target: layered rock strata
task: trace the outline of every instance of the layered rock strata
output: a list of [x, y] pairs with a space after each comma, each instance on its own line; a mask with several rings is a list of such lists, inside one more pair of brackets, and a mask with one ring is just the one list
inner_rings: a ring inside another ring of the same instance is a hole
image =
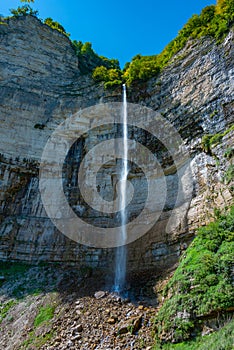
[[[96, 104], [112, 101], [121, 101], [121, 91], [112, 92], [104, 91], [103, 86], [94, 82], [90, 76], [81, 74], [78, 60], [68, 38], [46, 26], [34, 17], [27, 16], [20, 18], [13, 18], [0, 25], [0, 105], [1, 135], [0, 182], [0, 234], [1, 240], [0, 259], [22, 260], [31, 262], [48, 261], [58, 261], [103, 268], [111, 268], [114, 260], [115, 250], [111, 249], [94, 248], [79, 244], [71, 240], [58, 231], [46, 213], [41, 200], [39, 188], [39, 165], [46, 142], [59, 124], [78, 111]], [[228, 132], [208, 153], [201, 148], [201, 139], [204, 134], [221, 133], [228, 129], [233, 122], [233, 87], [234, 81], [233, 56], [233, 32], [231, 31], [222, 44], [218, 45], [209, 38], [188, 42], [187, 46], [174, 58], [172, 63], [158, 76], [144, 84], [133, 87], [129, 93], [129, 100], [157, 111], [173, 124], [185, 142], [191, 156], [191, 168], [194, 178], [192, 185], [193, 196], [190, 201], [179, 205], [175, 216], [176, 220], [170, 221], [178, 187], [178, 179], [168, 154], [163, 148], [157, 147], [154, 139], [142, 130], [131, 130], [135, 138], [157, 154], [167, 179], [167, 198], [164, 210], [155, 226], [143, 237], [128, 245], [128, 258], [129, 270], [150, 269], [174, 264], [194, 235], [196, 228], [208, 222], [212, 217], [214, 207], [224, 208], [232, 202], [232, 189], [231, 181], [225, 181], [225, 175], [232, 165], [232, 159], [230, 151], [233, 146], [233, 131]], [[73, 145], [65, 162], [64, 171], [65, 176], [64, 189], [71, 206], [81, 205], [77, 210], [82, 210], [82, 202], [77, 186], [76, 170], [79, 166], [83, 155], [93, 148], [96, 143], [108, 137], [122, 135], [117, 125], [99, 129], [96, 139], [90, 134], [86, 134]], [[135, 200], [131, 207], [131, 216], [137, 216], [145, 199], [144, 176], [136, 167], [131, 176], [132, 182], [138, 190]], [[117, 163], [109, 163], [99, 172], [100, 191], [105, 177], [106, 199], [113, 199]], [[110, 216], [100, 218], [100, 214], [88, 210], [80, 214], [88, 220], [97, 224], [113, 225]], [[170, 230], [166, 229], [170, 222]]]

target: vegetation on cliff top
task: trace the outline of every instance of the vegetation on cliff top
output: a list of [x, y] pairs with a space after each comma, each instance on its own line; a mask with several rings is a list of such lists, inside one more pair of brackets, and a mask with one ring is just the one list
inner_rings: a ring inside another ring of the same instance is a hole
[[[119, 61], [116, 59], [109, 59], [103, 56], [98, 55], [92, 48], [92, 43], [88, 42], [83, 43], [82, 41], [78, 41], [74, 40], [72, 44], [77, 55], [79, 59], [79, 63], [80, 67], [82, 73], [89, 73], [94, 71], [97, 66], [100, 69], [105, 69], [103, 70], [108, 71], [108, 75], [110, 76], [114, 74], [114, 72], [120, 74], [120, 70]], [[102, 74], [102, 81], [105, 81], [105, 76], [106, 75]], [[97, 80], [96, 78], [94, 75], [94, 79]], [[96, 76], [98, 75], [97, 73]]]
[[[115, 83], [121, 84], [122, 74], [120, 68], [119, 61], [116, 59], [109, 59], [103, 56], [98, 55], [93, 49], [91, 42], [85, 42], [73, 40], [71, 43], [79, 59], [79, 66], [81, 73], [85, 74], [92, 73], [96, 67], [102, 67], [108, 71], [106, 78], [102, 73], [102, 81], [110, 80], [111, 81], [115, 80]], [[16, 9], [11, 9], [11, 14], [15, 17], [20, 17], [24, 16], [29, 15], [36, 17], [38, 16], [38, 11], [33, 10], [29, 4], [24, 4], [26, 5], [20, 6]], [[49, 17], [42, 22], [54, 30], [59, 32], [69, 38], [71, 33], [67, 33], [64, 27], [58, 22]], [[21, 2], [26, 3], [34, 2], [34, 0], [21, 0]], [[100, 81], [100, 79], [94, 75], [94, 79], [97, 81]]]
[[147, 80], [153, 76], [154, 76], [169, 63], [172, 57], [185, 47], [186, 43], [191, 39], [197, 39], [206, 36], [210, 36], [214, 38], [218, 41], [222, 40], [227, 33], [234, 22], [234, 0], [217, 0], [217, 5], [208, 6], [203, 9], [200, 15], [193, 15], [179, 32], [177, 37], [169, 43], [159, 55], [149, 56], [144, 56], [138, 55], [133, 58], [132, 62], [126, 64], [123, 76], [129, 85], [135, 81], [142, 81]]
[[163, 290], [163, 295], [165, 300], [155, 320], [156, 332], [158, 340], [163, 343], [168, 342], [178, 343], [195, 336], [203, 327], [205, 319], [214, 318], [218, 318], [219, 326], [225, 322], [228, 312], [233, 306], [234, 301], [233, 284], [233, 277], [232, 273], [234, 256], [234, 207], [232, 207], [229, 214], [223, 215], [216, 209], [216, 221], [211, 223], [205, 227], [200, 228], [197, 235], [182, 257], [179, 265], [173, 276]]
[[44, 20], [44, 24], [45, 24], [52, 28], [53, 29], [57, 30], [58, 31], [64, 35], [68, 37], [70, 36], [70, 34], [66, 32], [66, 31], [63, 26], [56, 21], [55, 21], [51, 18], [49, 17]]
[[[182, 49], [184, 48], [187, 42], [191, 39], [198, 39], [205, 36], [210, 36], [214, 38], [219, 42], [223, 39], [233, 25], [234, 21], [234, 0], [217, 0], [217, 4], [205, 7], [202, 11], [200, 15], [193, 15], [179, 32], [177, 37], [169, 43], [159, 55], [143, 56], [139, 54], [134, 57], [131, 62], [126, 63], [122, 73], [122, 81], [123, 81], [130, 85], [135, 82], [141, 82], [146, 81], [152, 77], [157, 76], [162, 69], [169, 64], [171, 59]], [[102, 80], [106, 82], [106, 72], [103, 72]], [[95, 76], [99, 67], [94, 70], [93, 76]], [[113, 81], [115, 79], [109, 79], [109, 81]], [[99, 73], [99, 81], [101, 77]]]
[[[75, 40], [71, 42], [75, 51], [79, 58], [81, 72], [85, 74], [90, 73], [95, 81], [104, 83], [105, 88], [109, 88], [117, 86], [124, 82], [130, 85], [136, 82], [142, 82], [146, 81], [152, 77], [157, 76], [161, 70], [169, 64], [171, 60], [180, 50], [184, 48], [187, 42], [192, 39], [198, 39], [205, 36], [209, 36], [214, 38], [219, 42], [223, 39], [233, 25], [234, 21], [234, 0], [217, 0], [217, 4], [205, 7], [202, 11], [200, 15], [193, 15], [179, 32], [177, 37], [169, 43], [161, 53], [157, 55], [147, 56], [143, 56], [139, 54], [134, 57], [131, 62], [126, 63], [124, 69], [120, 70], [119, 62], [115, 59], [109, 59], [99, 55], [92, 49], [92, 45], [88, 42], [84, 43]], [[35, 11], [28, 4], [11, 11], [14, 16], [31, 15], [37, 16], [37, 11]], [[62, 26], [51, 18], [47, 18], [44, 22], [45, 24], [67, 36], [69, 35]], [[26, 3], [34, 2], [34, 0], [20, 0]]]
[[38, 15], [38, 11], [37, 10], [33, 10], [31, 6], [29, 5], [25, 5], [21, 6], [16, 9], [11, 9], [10, 11], [12, 15], [16, 17], [29, 15], [33, 16], [37, 16]]

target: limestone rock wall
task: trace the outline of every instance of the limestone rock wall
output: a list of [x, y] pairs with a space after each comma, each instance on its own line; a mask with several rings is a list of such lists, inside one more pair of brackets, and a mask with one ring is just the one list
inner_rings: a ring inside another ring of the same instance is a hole
[[218, 144], [214, 145], [209, 155], [201, 148], [202, 135], [221, 133], [228, 129], [233, 124], [234, 118], [234, 47], [233, 43], [234, 33], [232, 29], [221, 45], [217, 45], [213, 39], [205, 37], [197, 41], [189, 41], [184, 49], [179, 52], [173, 59], [172, 63], [167, 67], [159, 77], [152, 79], [138, 91], [132, 92], [132, 101], [147, 105], [158, 111], [172, 122], [184, 140], [190, 152], [192, 169], [194, 176], [194, 197], [191, 202], [187, 215], [186, 235], [194, 235], [196, 228], [209, 222], [213, 215], [214, 208], [223, 208], [233, 202], [233, 180], [225, 184], [225, 174], [233, 165], [233, 153], [229, 158], [226, 153], [232, 149], [234, 140], [233, 131], [229, 132]]
[[[30, 261], [61, 261], [110, 269], [114, 260], [114, 249], [95, 249], [78, 244], [68, 239], [57, 230], [46, 214], [42, 204], [38, 187], [38, 169], [43, 149], [54, 128], [69, 116], [83, 108], [102, 102], [122, 100], [120, 91], [106, 92], [88, 76], [81, 75], [78, 60], [68, 39], [33, 17], [29, 16], [10, 20], [0, 27], [0, 118], [1, 123], [0, 138], [0, 259], [10, 259]], [[229, 148], [233, 148], [233, 132], [228, 133], [219, 144], [213, 147], [209, 155], [201, 149], [201, 137], [206, 133], [224, 132], [233, 122], [233, 32], [230, 33], [222, 44], [217, 46], [215, 42], [207, 38], [195, 43], [190, 41], [184, 50], [177, 55], [171, 65], [165, 69], [161, 75], [140, 86], [133, 87], [129, 94], [129, 101], [148, 106], [159, 112], [173, 123], [185, 141], [191, 155], [194, 178], [193, 198], [189, 207], [177, 208], [187, 212], [187, 216], [178, 216], [171, 233], [166, 233], [165, 228], [171, 215], [170, 206], [174, 201], [173, 197], [176, 185], [176, 176], [171, 171], [165, 155], [162, 155], [169, 185], [168, 208], [162, 214], [156, 225], [144, 236], [128, 246], [128, 259], [129, 269], [136, 270], [171, 265], [177, 261], [181, 252], [191, 240], [197, 227], [204, 224], [211, 219], [214, 206], [223, 207], [230, 204], [232, 197], [231, 184], [223, 181], [226, 172], [232, 163], [232, 157], [223, 157]], [[82, 150], [92, 148], [92, 143], [87, 136], [70, 156], [68, 175], [74, 171]], [[138, 132], [137, 137], [144, 139], [144, 133]], [[110, 133], [113, 129], [102, 132]], [[114, 130], [117, 136], [119, 130]], [[143, 196], [137, 200], [144, 200]]]

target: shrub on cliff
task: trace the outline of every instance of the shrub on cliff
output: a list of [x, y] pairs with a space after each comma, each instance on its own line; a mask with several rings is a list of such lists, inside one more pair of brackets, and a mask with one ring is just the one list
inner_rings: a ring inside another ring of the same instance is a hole
[[99, 66], [94, 69], [92, 76], [95, 81], [100, 82], [104, 82], [104, 86], [106, 89], [118, 86], [118, 85], [122, 84], [122, 74], [120, 69], [107, 69], [107, 68], [103, 66]]
[[214, 146], [218, 144], [222, 141], [223, 137], [227, 135], [229, 133], [233, 131], [234, 131], [234, 125], [233, 125], [227, 129], [222, 133], [210, 134], [206, 134], [202, 137], [201, 144], [202, 150], [209, 154], [213, 153], [211, 151], [212, 146]]
[[[78, 41], [74, 40], [72, 43], [74, 49], [79, 59], [79, 65], [82, 73], [89, 73], [93, 72], [95, 68], [100, 67], [104, 67], [107, 69], [115, 69], [120, 70], [119, 61], [116, 59], [109, 59], [103, 56], [98, 55], [94, 50], [93, 50], [91, 42], [87, 42], [83, 43], [82, 41]], [[102, 80], [96, 79], [100, 82]], [[97, 74], [100, 76], [101, 78], [101, 74]]]
[[234, 22], [234, 0], [218, 0], [217, 5], [208, 6], [203, 9], [200, 15], [193, 15], [179, 32], [176, 38], [169, 43], [159, 55], [147, 56], [136, 55], [137, 59], [134, 58], [131, 63], [129, 63], [125, 70], [124, 76], [127, 83], [130, 84], [135, 81], [146, 80], [158, 74], [161, 69], [168, 65], [172, 57], [185, 47], [188, 40], [193, 39], [200, 38], [204, 36], [210, 36], [214, 38], [219, 42], [220, 42], [230, 29]]
[[204, 227], [200, 228], [196, 237], [183, 256], [177, 269], [169, 282], [164, 289], [163, 293], [165, 301], [158, 314], [155, 321], [157, 336], [161, 342], [179, 342], [187, 339], [194, 335], [196, 328], [202, 325], [202, 320], [205, 315], [208, 319], [210, 315], [219, 315], [220, 321], [227, 310], [233, 306], [234, 300], [232, 274], [234, 255], [234, 207], [232, 207], [229, 214], [223, 216], [217, 211], [217, 220]]
[[56, 21], [55, 21], [51, 18], [47, 18], [44, 20], [44, 24], [48, 25], [50, 27], [55, 30], [56, 30], [65, 35], [68, 37], [70, 36], [70, 34], [66, 32], [66, 31], [62, 25]]
[[234, 324], [234, 320], [231, 321], [227, 320], [227, 323], [220, 329], [216, 332], [206, 335], [200, 336], [193, 340], [184, 342], [177, 344], [172, 344], [170, 343], [162, 345], [158, 344], [155, 345], [154, 350], [197, 350], [233, 350], [233, 346]]
[[125, 70], [124, 77], [128, 83], [129, 84], [130, 84], [135, 81], [145, 81], [149, 79], [151, 77], [156, 75], [160, 72], [160, 68], [158, 62], [158, 56], [142, 56], [138, 54], [133, 59], [128, 68]]
[[[217, 0], [217, 5], [208, 6], [203, 9], [200, 15], [193, 15], [179, 32], [176, 38], [169, 43], [159, 55], [145, 56], [138, 55], [133, 58], [132, 62], [126, 64], [122, 73], [117, 59], [109, 59], [99, 55], [92, 49], [91, 42], [84, 43], [75, 40], [71, 43], [79, 59], [79, 66], [82, 73], [87, 74], [93, 72], [94, 80], [97, 75], [99, 81], [103, 81], [106, 87], [111, 87], [116, 86], [124, 81], [129, 85], [135, 82], [140, 82], [148, 80], [152, 77], [157, 76], [162, 69], [169, 64], [172, 57], [185, 47], [186, 43], [191, 39], [200, 38], [204, 36], [210, 36], [214, 38], [219, 42], [223, 39], [233, 25], [234, 21], [234, 0]], [[33, 10], [29, 5], [25, 5], [16, 9], [12, 9], [11, 12], [15, 17], [29, 15], [37, 16], [38, 12]], [[70, 36], [65, 30], [62, 25], [48, 17], [44, 23], [67, 36]], [[106, 74], [101, 75], [94, 70], [98, 67], [104, 67], [111, 71], [107, 75], [107, 76], [118, 75], [118, 77], [107, 80], [106, 75]], [[26, 3], [34, 2], [34, 0], [20, 0]]]
[[19, 7], [16, 9], [11, 9], [10, 11], [13, 16], [17, 17], [29, 15], [33, 16], [37, 16], [38, 15], [38, 11], [37, 10], [33, 10], [31, 6], [29, 5], [24, 5], [20, 7]]

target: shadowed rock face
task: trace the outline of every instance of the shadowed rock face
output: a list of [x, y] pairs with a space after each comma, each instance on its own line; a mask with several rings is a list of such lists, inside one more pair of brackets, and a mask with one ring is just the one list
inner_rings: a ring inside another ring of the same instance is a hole
[[[0, 119], [1, 123], [0, 138], [0, 234], [1, 241], [0, 259], [10, 259], [32, 261], [61, 261], [103, 268], [111, 268], [114, 258], [114, 249], [96, 249], [80, 245], [68, 239], [57, 230], [46, 214], [42, 204], [38, 187], [39, 164], [43, 149], [49, 137], [56, 127], [68, 117], [79, 110], [96, 104], [100, 102], [121, 101], [121, 93], [104, 91], [102, 85], [95, 84], [91, 77], [80, 73], [78, 60], [68, 38], [30, 16], [16, 19], [12, 18], [0, 27]], [[143, 237], [128, 246], [128, 262], [130, 270], [163, 267], [174, 264], [182, 251], [191, 240], [197, 227], [210, 221], [214, 207], [224, 207], [231, 202], [231, 185], [221, 181], [233, 159], [223, 157], [227, 149], [233, 147], [233, 131], [224, 136], [221, 143], [212, 148], [212, 154], [203, 153], [201, 146], [201, 138], [203, 134], [221, 132], [227, 129], [233, 121], [233, 71], [232, 67], [233, 53], [233, 33], [231, 32], [219, 47], [208, 38], [195, 42], [191, 42], [174, 58], [172, 63], [156, 78], [152, 79], [143, 85], [133, 86], [129, 92], [129, 98], [131, 102], [139, 103], [158, 111], [172, 122], [184, 140], [191, 154], [191, 167], [194, 175], [193, 196], [191, 202], [180, 206], [168, 234], [165, 230], [173, 207], [178, 184], [168, 153], [162, 148], [155, 146], [155, 140], [142, 130], [135, 130], [134, 137], [153, 149], [161, 161], [167, 180], [167, 200], [165, 209], [156, 225]], [[77, 190], [76, 171], [85, 152], [91, 150], [96, 141], [89, 135], [84, 135], [71, 149], [64, 165], [65, 182], [64, 188], [71, 205], [77, 206], [81, 201], [80, 194]], [[102, 181], [106, 177], [106, 195], [110, 200], [114, 195], [113, 184], [118, 164], [114, 163], [101, 168], [98, 179], [101, 189]], [[145, 201], [144, 176], [138, 168], [131, 174], [131, 180], [139, 190], [132, 207], [132, 216], [137, 215], [140, 203]], [[117, 136], [121, 133], [116, 125], [100, 130], [98, 138], [101, 140], [110, 134]], [[89, 210], [81, 213], [87, 220], [102, 221], [99, 216]], [[108, 217], [104, 219], [106, 226], [111, 221]], [[82, 204], [76, 212], [82, 211]]]

